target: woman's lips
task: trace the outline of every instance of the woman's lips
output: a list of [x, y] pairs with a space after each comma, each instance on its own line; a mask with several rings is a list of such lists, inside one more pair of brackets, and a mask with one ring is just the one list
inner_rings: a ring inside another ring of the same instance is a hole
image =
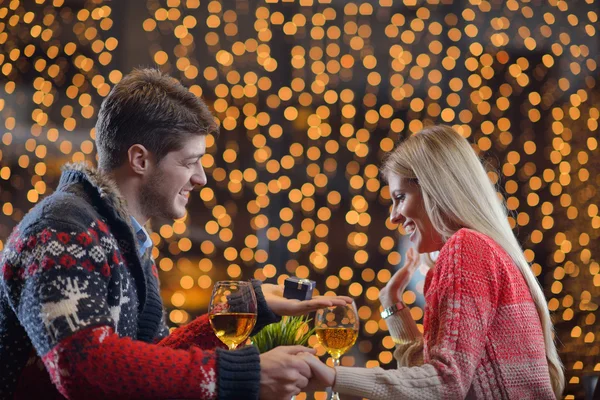
[[412, 236], [416, 230], [416, 226], [412, 223], [411, 223], [404, 225], [404, 229], [407, 235], [409, 235], [411, 238]]

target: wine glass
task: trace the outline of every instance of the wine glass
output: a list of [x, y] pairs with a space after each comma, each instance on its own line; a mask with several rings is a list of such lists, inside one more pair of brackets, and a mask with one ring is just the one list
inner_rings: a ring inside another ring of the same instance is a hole
[[245, 342], [252, 331], [256, 322], [257, 314], [257, 301], [253, 287], [250, 282], [238, 281], [220, 281], [215, 284], [212, 292], [209, 309], [209, 317], [210, 323], [216, 335], [230, 350], [234, 350], [240, 344]]
[[[340, 357], [350, 349], [354, 344], [358, 336], [359, 324], [358, 314], [355, 303], [353, 302], [344, 306], [337, 306], [321, 309], [317, 311], [315, 319], [315, 332], [319, 342], [323, 346], [333, 359], [334, 367], [339, 366], [340, 362]], [[339, 400], [339, 393], [333, 392], [330, 400]]]

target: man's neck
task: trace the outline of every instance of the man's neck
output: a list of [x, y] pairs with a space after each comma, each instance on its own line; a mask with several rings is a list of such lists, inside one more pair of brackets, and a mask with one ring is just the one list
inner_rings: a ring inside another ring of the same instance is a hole
[[116, 184], [122, 197], [126, 200], [126, 208], [128, 212], [140, 225], [144, 226], [147, 222], [149, 218], [143, 212], [138, 198], [139, 190], [139, 184], [137, 180], [130, 177], [129, 178], [126, 172], [117, 169], [107, 173]]

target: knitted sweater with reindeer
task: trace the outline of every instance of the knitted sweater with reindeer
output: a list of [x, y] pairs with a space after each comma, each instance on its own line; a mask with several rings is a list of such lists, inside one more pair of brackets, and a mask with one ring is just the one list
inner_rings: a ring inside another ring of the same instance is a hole
[[[66, 167], [56, 191], [27, 214], [8, 239], [0, 261], [0, 398], [63, 398], [190, 398], [213, 399], [217, 398], [258, 399], [260, 375], [260, 360], [257, 350], [251, 346], [228, 352], [213, 334], [207, 316], [202, 316], [170, 334], [165, 322], [157, 271], [149, 252], [139, 257], [137, 243], [123, 202], [114, 183], [95, 171], [80, 164]], [[277, 319], [265, 302], [259, 282], [255, 282], [255, 291], [259, 302], [258, 319], [255, 331]]]

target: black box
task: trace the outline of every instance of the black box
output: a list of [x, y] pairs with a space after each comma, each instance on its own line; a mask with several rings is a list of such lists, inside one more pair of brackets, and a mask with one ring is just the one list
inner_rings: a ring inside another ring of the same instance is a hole
[[283, 296], [288, 299], [307, 300], [313, 299], [312, 298], [313, 291], [317, 282], [306, 279], [301, 279], [297, 277], [288, 277], [284, 282], [284, 292]]

